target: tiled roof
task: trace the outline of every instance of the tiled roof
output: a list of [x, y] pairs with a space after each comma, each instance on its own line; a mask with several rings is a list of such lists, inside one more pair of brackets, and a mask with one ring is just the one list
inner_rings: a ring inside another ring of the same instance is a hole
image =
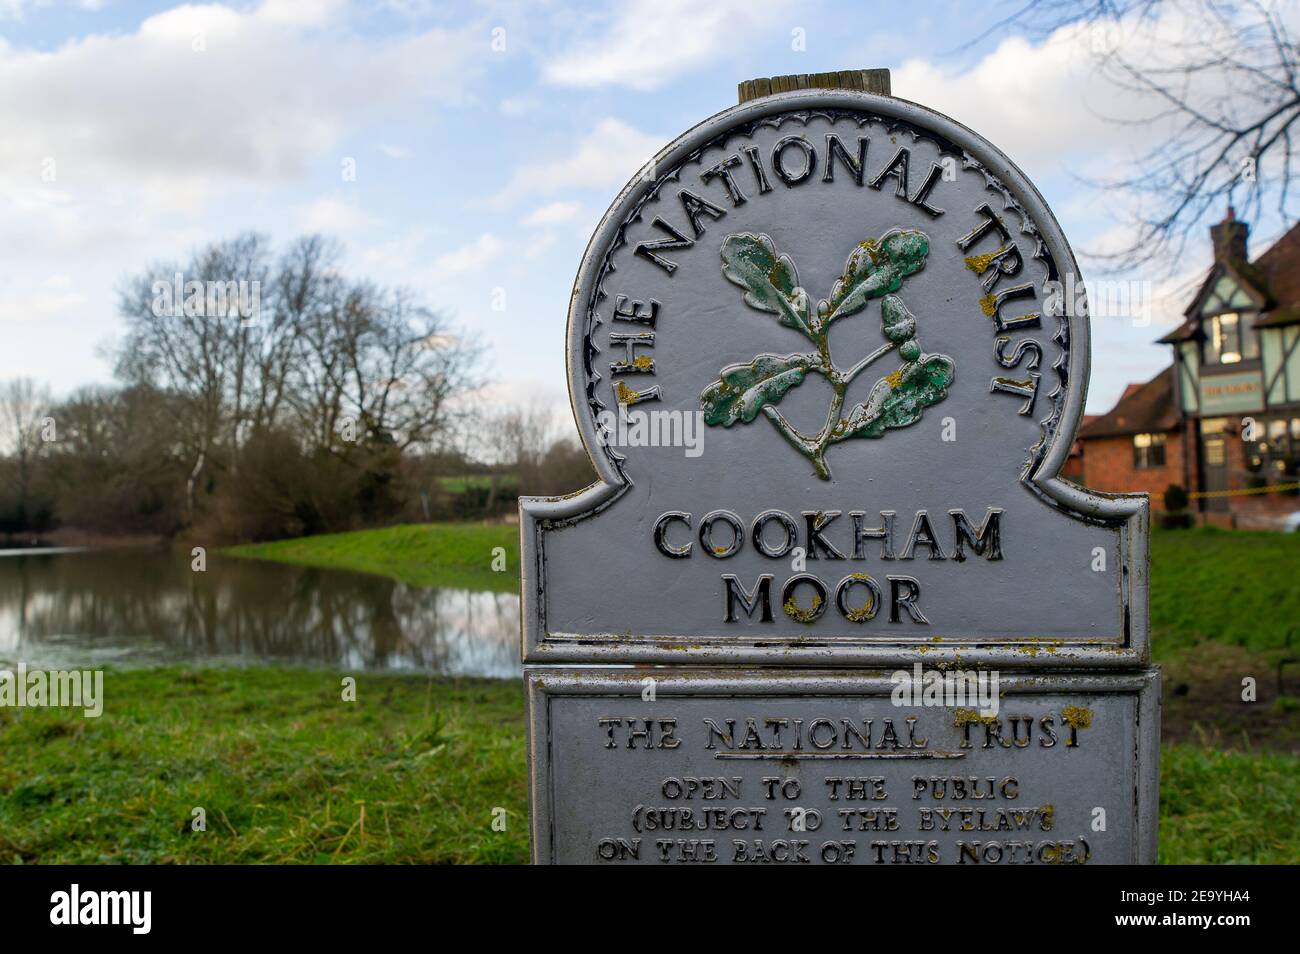
[[1253, 266], [1265, 283], [1278, 309], [1300, 310], [1300, 224], [1297, 224], [1254, 261]]
[[1263, 327], [1274, 327], [1295, 324], [1300, 324], [1300, 308], [1278, 308], [1264, 315], [1252, 323], [1252, 327], [1258, 328]]
[[1199, 320], [1195, 318], [1190, 318], [1162, 338], [1158, 339], [1158, 343], [1167, 344], [1172, 344], [1195, 339], [1200, 332]]
[[1142, 385], [1131, 385], [1124, 395], [1110, 411], [1085, 424], [1080, 430], [1079, 437], [1085, 439], [1141, 433], [1166, 432], [1177, 428], [1179, 420], [1174, 398], [1174, 369], [1171, 365]]
[[1227, 271], [1251, 294], [1258, 300], [1261, 310], [1252, 327], [1273, 327], [1300, 323], [1300, 224], [1296, 224], [1253, 262], [1234, 259], [1216, 261], [1185, 311], [1189, 319], [1157, 341], [1163, 344], [1174, 344], [1193, 339], [1201, 332], [1196, 307], [1222, 271]]

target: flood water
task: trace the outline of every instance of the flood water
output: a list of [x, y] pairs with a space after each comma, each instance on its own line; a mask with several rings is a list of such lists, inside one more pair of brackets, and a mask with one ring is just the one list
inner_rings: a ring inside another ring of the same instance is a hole
[[520, 675], [518, 594], [409, 586], [384, 577], [208, 555], [206, 571], [192, 571], [188, 551], [119, 549], [95, 551], [0, 550], [0, 663], [9, 668], [21, 661], [34, 668], [81, 668], [159, 664], [298, 664], [346, 670], [429, 672], [435, 674], [510, 677]]

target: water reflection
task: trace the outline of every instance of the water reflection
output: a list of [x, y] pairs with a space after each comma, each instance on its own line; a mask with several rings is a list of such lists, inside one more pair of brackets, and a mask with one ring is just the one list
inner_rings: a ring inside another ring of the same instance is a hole
[[209, 556], [206, 572], [192, 572], [187, 555], [169, 551], [123, 550], [0, 555], [0, 661], [52, 667], [169, 662], [293, 662], [356, 670], [399, 670], [511, 678], [520, 674], [517, 594], [411, 587], [383, 577]]

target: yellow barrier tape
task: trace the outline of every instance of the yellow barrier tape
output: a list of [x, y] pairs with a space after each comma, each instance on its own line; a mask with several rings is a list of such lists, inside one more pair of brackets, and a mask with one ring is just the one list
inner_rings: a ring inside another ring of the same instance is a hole
[[1290, 483], [1243, 489], [1194, 492], [1188, 494], [1189, 498], [1195, 499], [1202, 498], [1213, 498], [1262, 494], [1300, 489], [1300, 481]]

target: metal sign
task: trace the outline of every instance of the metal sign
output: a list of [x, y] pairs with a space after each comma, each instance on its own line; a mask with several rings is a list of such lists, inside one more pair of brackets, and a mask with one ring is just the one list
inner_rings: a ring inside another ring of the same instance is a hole
[[1088, 368], [1086, 304], [1071, 251], [1042, 198], [1000, 150], [953, 121], [913, 103], [865, 93], [822, 90], [768, 96], [719, 114], [670, 144], [616, 200], [590, 242], [573, 295], [568, 334], [569, 385], [579, 428], [601, 480], [574, 496], [522, 503], [525, 662], [726, 662], [837, 666], [931, 660], [1124, 667], [1146, 659], [1146, 497], [1092, 494], [1060, 478], [1083, 408]]
[[[899, 683], [886, 677], [848, 674], [644, 672], [560, 669], [528, 675], [533, 758], [533, 859], [550, 863], [1028, 864], [1153, 863], [1155, 858], [1159, 702], [1155, 673], [1058, 676], [1040, 673], [1003, 679], [1001, 707], [995, 717], [968, 706], [913, 707], [896, 705]], [[644, 698], [653, 683], [654, 703]]]
[[579, 272], [568, 322], [568, 376], [575, 416], [600, 482], [571, 497], [521, 500], [523, 649], [529, 701], [533, 857], [538, 863], [1131, 863], [1155, 861], [1159, 675], [1147, 665], [1147, 497], [1093, 494], [1061, 477], [1084, 405], [1088, 366], [1087, 306], [1071, 250], [1041, 197], [1002, 152], [964, 127], [919, 105], [861, 91], [819, 90], [762, 95], [709, 120], [672, 142], [616, 200], [594, 235]]

